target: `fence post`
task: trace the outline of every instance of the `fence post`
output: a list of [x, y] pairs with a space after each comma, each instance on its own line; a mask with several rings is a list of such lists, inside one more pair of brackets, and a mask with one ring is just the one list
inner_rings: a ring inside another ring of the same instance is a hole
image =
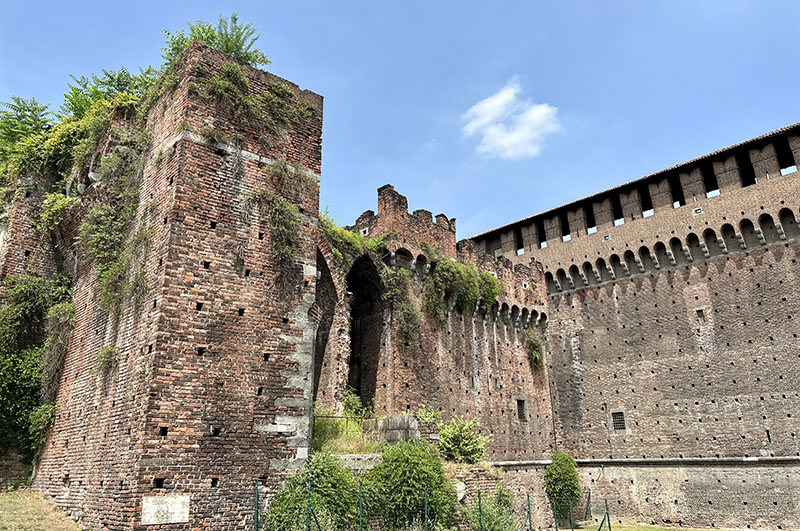
[[254, 531], [259, 531], [259, 495], [258, 491], [259, 483], [257, 479], [255, 481], [255, 490], [254, 497], [255, 501], [254, 504]]
[[478, 499], [479, 519], [479, 531], [483, 531], [482, 522], [482, 503], [481, 492], [482, 491], [478, 490]]
[[607, 500], [605, 500], [606, 520], [607, 518], [608, 527], [608, 531], [611, 531], [611, 522], [610, 517]]
[[527, 505], [528, 531], [532, 531], [532, 517], [530, 505], [530, 497], [528, 493], [527, 495]]
[[307, 496], [306, 519], [306, 531], [310, 531], [310, 527], [311, 505], [311, 482], [312, 481], [308, 480], [307, 485]]
[[574, 531], [574, 524], [572, 506], [571, 500], [568, 500], [569, 516], [570, 527], [571, 531]]
[[555, 531], [559, 531], [558, 521], [557, 508], [556, 501], [552, 499], [551, 504], [553, 514], [555, 526]]
[[424, 530], [427, 531], [428, 529], [428, 492], [427, 487], [424, 492]]
[[362, 512], [363, 512], [362, 499], [362, 484], [363, 483], [359, 482], [359, 531], [362, 531], [363, 527]]

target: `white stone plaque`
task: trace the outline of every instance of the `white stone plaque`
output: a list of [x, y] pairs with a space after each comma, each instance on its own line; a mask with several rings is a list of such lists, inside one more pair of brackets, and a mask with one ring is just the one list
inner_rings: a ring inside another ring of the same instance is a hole
[[161, 496], [144, 496], [142, 500], [142, 513], [141, 524], [146, 525], [179, 523], [189, 522], [189, 505], [190, 495], [185, 495], [172, 494]]

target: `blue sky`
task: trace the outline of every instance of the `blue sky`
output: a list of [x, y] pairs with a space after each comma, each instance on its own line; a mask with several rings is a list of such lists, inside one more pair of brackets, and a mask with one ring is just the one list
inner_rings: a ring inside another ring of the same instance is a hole
[[458, 218], [458, 238], [470, 236], [800, 120], [800, 41], [796, 36], [800, 3], [792, 0], [725, 0], [508, 2], [444, 1], [262, 2], [5, 2], [0, 27], [0, 102], [19, 94], [59, 106], [70, 74], [87, 75], [108, 68], [159, 65], [162, 28], [179, 29], [188, 20], [212, 20], [236, 10], [262, 34], [258, 43], [273, 62], [269, 70], [325, 96], [321, 203], [342, 223], [351, 223], [363, 210], [376, 208], [376, 188], [389, 182], [409, 198], [410, 209], [422, 208]]

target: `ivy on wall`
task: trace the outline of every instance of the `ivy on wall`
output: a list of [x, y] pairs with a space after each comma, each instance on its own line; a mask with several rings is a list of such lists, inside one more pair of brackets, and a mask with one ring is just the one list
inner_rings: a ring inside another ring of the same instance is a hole
[[425, 280], [423, 288], [424, 308], [427, 313], [437, 318], [441, 324], [446, 323], [446, 307], [447, 301], [454, 301], [456, 310], [461, 312], [479, 309], [483, 312], [489, 311], [497, 302], [498, 297], [504, 293], [504, 286], [495, 276], [488, 272], [479, 270], [474, 266], [450, 259], [439, 250], [434, 248], [427, 244], [423, 244], [423, 248], [431, 263], [431, 270]]
[[411, 279], [409, 271], [403, 268], [393, 269], [385, 268], [381, 273], [384, 289], [384, 300], [390, 304], [393, 316], [396, 321], [395, 327], [397, 340], [402, 347], [417, 346], [420, 340], [421, 315], [417, 303], [409, 293]]

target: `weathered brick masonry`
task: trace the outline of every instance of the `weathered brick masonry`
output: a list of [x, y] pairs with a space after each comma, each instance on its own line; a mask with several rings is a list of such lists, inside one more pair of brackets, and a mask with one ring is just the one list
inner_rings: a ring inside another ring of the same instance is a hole
[[[5, 229], [0, 229], [0, 276], [32, 270], [73, 273], [76, 322], [57, 397], [55, 426], [43, 451], [34, 484], [90, 529], [251, 528], [256, 483], [264, 503], [307, 455], [310, 444], [312, 402], [338, 412], [349, 385], [380, 414], [410, 413], [423, 406], [480, 419], [482, 432], [494, 435], [488, 457], [503, 467], [505, 481], [523, 501], [529, 493], [537, 525], [548, 525], [549, 514], [543, 488], [543, 467], [550, 450], [558, 447], [577, 456], [596, 515], [607, 498], [615, 520], [646, 520], [703, 525], [796, 528], [800, 517], [800, 441], [797, 263], [800, 253], [800, 179], [794, 162], [800, 158], [800, 125], [789, 127], [458, 243], [454, 219], [422, 210], [409, 213], [406, 199], [388, 184], [378, 190], [378, 209], [362, 214], [351, 229], [369, 237], [385, 235], [386, 249], [353, 257], [334, 250], [319, 225], [318, 183], [321, 166], [322, 98], [267, 73], [243, 65], [251, 95], [265, 94], [277, 82], [311, 110], [309, 120], [289, 123], [268, 139], [261, 124], [245, 122], [198, 93], [198, 77], [222, 72], [230, 58], [196, 42], [185, 54], [176, 87], [153, 106], [147, 122], [154, 136], [144, 171], [135, 226], [148, 226], [153, 234], [144, 256], [148, 291], [143, 303], [127, 302], [117, 316], [101, 309], [95, 267], [80, 259], [70, 244], [80, 226], [80, 210], [62, 229], [58, 246], [43, 245], [33, 223], [40, 198], [18, 191]], [[438, 249], [444, 260], [457, 260], [498, 276], [506, 288], [492, 310], [460, 313], [448, 300], [445, 323], [422, 312], [419, 344], [404, 347], [398, 339], [398, 314], [385, 297], [385, 273], [407, 268], [411, 279], [409, 297], [422, 308], [424, 282], [435, 265], [426, 244]], [[276, 260], [270, 219], [257, 197], [283, 195], [300, 213], [300, 243], [290, 264]], [[538, 326], [547, 340], [546, 366], [532, 370], [523, 347], [524, 331]], [[107, 375], [95, 369], [96, 354], [107, 345], [120, 349], [119, 364]], [[285, 183], [271, 170], [285, 160], [312, 175]], [[104, 198], [102, 181], [83, 192], [81, 210]], [[495, 480], [485, 477], [476, 484], [488, 491]]]
[[544, 265], [548, 286], [548, 360], [558, 447], [577, 456], [597, 508], [609, 497], [614, 515], [629, 519], [680, 522], [691, 525], [796, 527], [800, 521], [800, 497], [797, 480], [800, 451], [799, 377], [797, 265], [800, 243], [796, 217], [800, 209], [800, 181], [794, 162], [800, 158], [800, 127], [792, 126], [474, 238], [477, 247], [525, 264], [533, 257]]

